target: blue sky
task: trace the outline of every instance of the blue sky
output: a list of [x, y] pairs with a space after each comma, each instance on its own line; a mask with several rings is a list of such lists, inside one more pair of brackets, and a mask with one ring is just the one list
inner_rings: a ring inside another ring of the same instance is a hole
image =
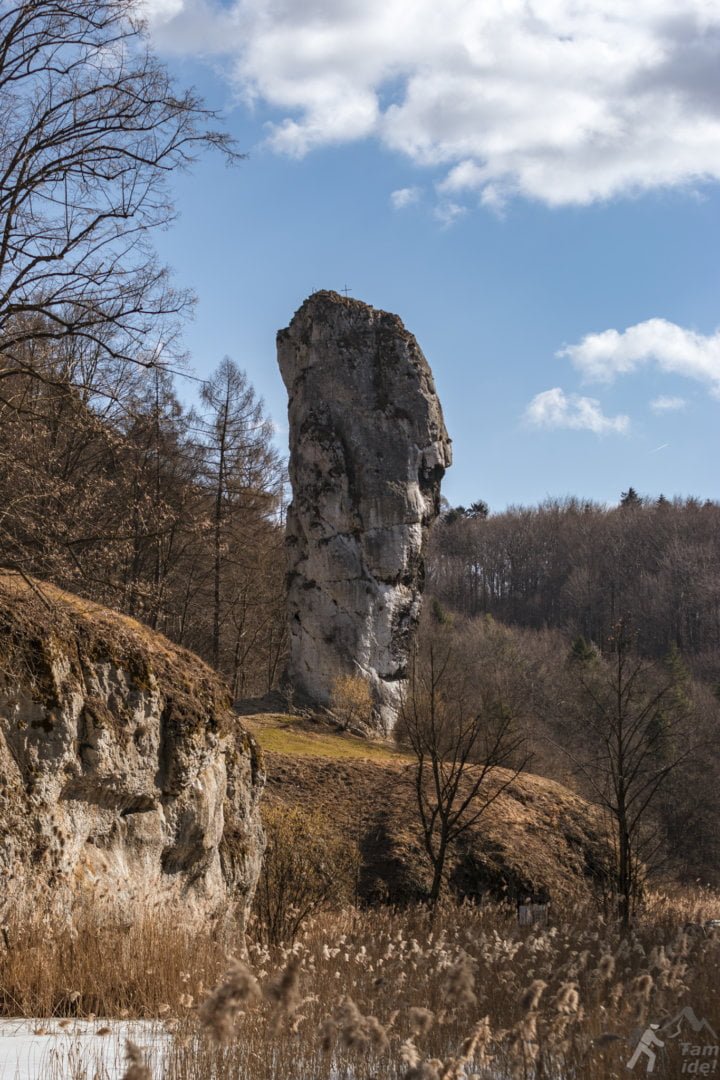
[[681, 20], [664, 0], [638, 0], [631, 14], [620, 0], [539, 0], [534, 4], [447, 0], [442, 21], [427, 0], [334, 0], [241, 0], [221, 6], [198, 0], [155, 0], [150, 7], [155, 45], [181, 83], [196, 85], [250, 157], [232, 170], [210, 156], [172, 182], [180, 218], [157, 242], [161, 255], [200, 299], [186, 336], [194, 370], [204, 376], [228, 353], [247, 371], [278, 427], [278, 444], [286, 446], [285, 395], [275, 361], [274, 336], [313, 289], [349, 287], [352, 296], [399, 314], [420, 343], [433, 369], [455, 449], [443, 492], [453, 505], [483, 498], [495, 509], [571, 493], [613, 503], [629, 485], [647, 494], [720, 496], [717, 464], [720, 373], [718, 225], [720, 206], [720, 0], [687, 0]]

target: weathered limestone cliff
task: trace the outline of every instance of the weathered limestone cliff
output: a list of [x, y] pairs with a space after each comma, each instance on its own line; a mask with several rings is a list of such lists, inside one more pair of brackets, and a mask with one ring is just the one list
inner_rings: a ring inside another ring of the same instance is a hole
[[229, 711], [229, 696], [221, 680], [198, 658], [128, 618], [43, 583], [27, 583], [17, 575], [0, 574], [0, 878], [4, 900], [44, 893], [62, 906], [83, 897], [106, 898], [130, 918], [143, 912], [143, 900], [206, 918], [218, 916], [236, 904], [241, 917], [247, 910], [256, 884], [264, 844], [257, 804], [263, 780], [255, 744]]
[[438, 514], [441, 477], [451, 461], [450, 444], [428, 362], [398, 317], [329, 291], [312, 294], [278, 336], [278, 362], [289, 396], [290, 477], [294, 496], [288, 515], [290, 662], [287, 677], [303, 698], [325, 706], [340, 675], [359, 675], [370, 684], [375, 704], [374, 727], [388, 732], [395, 723], [411, 640], [418, 621], [424, 577], [423, 551], [428, 528]]

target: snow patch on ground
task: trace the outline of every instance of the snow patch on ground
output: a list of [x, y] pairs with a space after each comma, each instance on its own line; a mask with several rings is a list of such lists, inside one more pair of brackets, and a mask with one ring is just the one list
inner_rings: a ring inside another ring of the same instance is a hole
[[5, 1080], [73, 1080], [90, 1077], [100, 1080], [121, 1080], [126, 1068], [125, 1043], [128, 1038], [142, 1049], [156, 1077], [161, 1076], [171, 1036], [161, 1024], [155, 1021], [73, 1020], [69, 1021], [33, 1019], [0, 1020], [0, 1079]]

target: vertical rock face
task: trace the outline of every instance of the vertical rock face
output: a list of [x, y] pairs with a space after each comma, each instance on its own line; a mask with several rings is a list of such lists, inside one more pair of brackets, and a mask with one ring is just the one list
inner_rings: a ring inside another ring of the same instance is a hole
[[101, 898], [120, 909], [130, 921], [142, 916], [149, 903], [205, 920], [222, 916], [233, 906], [241, 917], [247, 914], [259, 872], [264, 843], [258, 805], [263, 779], [259, 753], [231, 712], [229, 694], [219, 677], [196, 657], [132, 620], [45, 584], [30, 586], [16, 575], [0, 573], [0, 880], [13, 883], [19, 898], [52, 897], [60, 909], [70, 910], [80, 897]]
[[290, 470], [293, 498], [287, 521], [290, 651], [289, 680], [302, 696], [317, 704], [327, 704], [338, 676], [360, 674], [371, 686], [375, 704], [374, 727], [388, 732], [395, 722], [411, 642], [419, 615], [424, 573], [423, 550], [428, 527], [438, 514], [440, 481], [451, 460], [450, 444], [428, 362], [398, 317], [332, 292], [317, 292], [296, 313], [289, 327], [278, 334], [278, 362], [289, 396]]

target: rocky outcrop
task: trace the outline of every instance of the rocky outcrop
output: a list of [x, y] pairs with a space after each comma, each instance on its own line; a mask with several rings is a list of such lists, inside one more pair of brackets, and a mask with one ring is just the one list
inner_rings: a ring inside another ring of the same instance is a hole
[[7, 898], [14, 891], [25, 896], [46, 892], [58, 905], [69, 904], [81, 896], [104, 897], [131, 918], [144, 910], [144, 901], [208, 919], [236, 905], [241, 917], [252, 899], [264, 845], [257, 804], [263, 781], [256, 744], [229, 711], [229, 694], [220, 679], [196, 657], [130, 619], [48, 585], [5, 574], [0, 577], [0, 874]]
[[294, 496], [286, 518], [289, 561], [288, 607], [290, 638], [289, 681], [304, 699], [327, 706], [338, 677], [357, 674], [370, 684], [375, 704], [373, 726], [385, 732], [393, 728], [406, 671], [408, 651], [419, 616], [424, 574], [423, 551], [428, 528], [438, 514], [440, 481], [451, 460], [450, 444], [429, 366], [415, 340], [398, 317], [332, 292], [317, 292], [296, 313], [289, 327], [278, 334], [278, 362], [289, 396], [290, 477]]

